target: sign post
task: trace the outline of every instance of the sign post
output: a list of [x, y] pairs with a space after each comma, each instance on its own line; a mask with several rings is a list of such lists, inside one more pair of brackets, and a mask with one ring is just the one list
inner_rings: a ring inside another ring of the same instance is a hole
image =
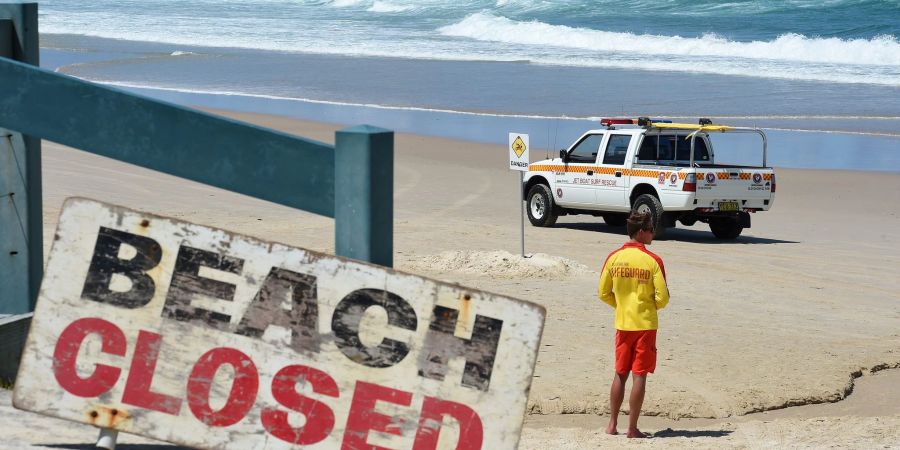
[[520, 175], [519, 187], [520, 193], [519, 197], [521, 206], [520, 210], [521, 256], [525, 258], [524, 219], [525, 209], [524, 200], [524, 174], [528, 169], [530, 159], [529, 154], [530, 147], [528, 134], [509, 132], [509, 169], [519, 171]]
[[278, 244], [77, 197], [67, 200], [62, 210], [15, 387], [13, 404], [20, 409], [198, 448], [276, 450], [310, 446], [327, 449], [381, 447], [418, 450], [447, 449], [515, 449], [518, 443], [545, 315], [543, 307], [509, 298], [397, 272], [391, 269]]

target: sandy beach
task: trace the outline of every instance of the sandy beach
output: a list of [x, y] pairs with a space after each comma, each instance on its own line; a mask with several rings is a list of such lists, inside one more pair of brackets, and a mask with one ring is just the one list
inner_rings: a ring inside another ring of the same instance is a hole
[[[518, 174], [505, 169], [505, 147], [398, 133], [395, 143], [395, 268], [530, 301], [547, 307], [547, 318], [520, 448], [591, 448], [621, 446], [728, 448], [900, 448], [900, 282], [900, 214], [895, 194], [900, 188], [900, 173], [778, 169], [778, 192], [772, 211], [753, 215], [753, 226], [736, 242], [718, 242], [704, 225], [674, 229], [650, 248], [665, 260], [673, 300], [660, 316], [658, 369], [649, 379], [642, 428], [655, 438], [639, 444], [601, 433], [608, 415], [608, 391], [612, 373], [613, 310], [596, 299], [597, 272], [606, 255], [625, 241], [624, 231], [589, 216], [564, 216], [554, 228], [525, 227], [527, 259], [519, 258]], [[322, 252], [334, 253], [333, 220], [168, 176], [46, 142], [43, 148], [45, 241], [48, 252], [61, 203], [69, 196], [82, 196]], [[83, 449], [96, 434], [89, 428], [10, 409], [6, 391], [0, 417], [33, 428], [54, 428], [54, 437], [15, 432], [0, 448], [22, 448], [25, 444]], [[224, 113], [228, 116], [330, 143], [338, 126], [263, 115]], [[128, 437], [120, 442], [150, 442]], [[166, 447], [128, 445], [129, 449]]]

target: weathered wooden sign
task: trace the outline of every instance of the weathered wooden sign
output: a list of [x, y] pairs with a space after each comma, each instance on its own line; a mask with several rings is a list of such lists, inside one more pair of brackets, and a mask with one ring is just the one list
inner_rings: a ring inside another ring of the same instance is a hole
[[365, 264], [84, 199], [68, 199], [63, 209], [15, 387], [14, 404], [19, 408], [195, 447], [230, 449], [340, 448], [345, 449], [514, 449], [518, 441], [544, 319], [544, 309], [536, 305]]

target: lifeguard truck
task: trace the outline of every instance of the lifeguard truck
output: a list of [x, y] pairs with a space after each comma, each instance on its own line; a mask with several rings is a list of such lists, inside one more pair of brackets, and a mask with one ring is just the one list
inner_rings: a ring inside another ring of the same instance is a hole
[[[776, 185], [774, 170], [767, 166], [767, 141], [765, 133], [760, 129], [712, 124], [709, 119], [700, 119], [698, 124], [675, 123], [641, 117], [636, 119], [602, 119], [600, 124], [606, 128], [588, 131], [569, 147], [560, 151], [559, 157], [531, 163], [524, 177], [524, 189], [528, 218], [534, 226], [546, 227], [554, 225], [559, 216], [577, 214], [600, 216], [611, 226], [623, 226], [630, 211], [649, 213], [654, 221], [656, 237], [662, 236], [667, 228], [676, 226], [677, 221], [688, 227], [698, 222], [708, 223], [713, 234], [719, 239], [736, 239], [745, 228], [751, 228], [751, 213], [769, 210], [773, 204]], [[717, 164], [710, 135], [718, 133], [753, 133], [761, 136], [761, 166]]]

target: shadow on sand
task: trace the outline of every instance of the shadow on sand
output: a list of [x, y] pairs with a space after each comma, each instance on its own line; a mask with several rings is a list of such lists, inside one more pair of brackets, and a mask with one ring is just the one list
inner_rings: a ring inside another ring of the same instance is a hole
[[[801, 242], [750, 236], [740, 236], [736, 239], [732, 240], [721, 240], [717, 238], [708, 230], [701, 230], [678, 228], [668, 228], [665, 235], [658, 241], [673, 241], [722, 245], [775, 244], [796, 244]], [[578, 223], [556, 223], [555, 228], [564, 228], [576, 230], [597, 232], [615, 235], [620, 235], [627, 238], [625, 226], [619, 227], [612, 226], [602, 223], [580, 222]]]
[[661, 438], [684, 437], [688, 438], [709, 437], [724, 437], [730, 435], [733, 431], [725, 430], [673, 430], [672, 428], [668, 428], [657, 432], [652, 435], [653, 438]]

